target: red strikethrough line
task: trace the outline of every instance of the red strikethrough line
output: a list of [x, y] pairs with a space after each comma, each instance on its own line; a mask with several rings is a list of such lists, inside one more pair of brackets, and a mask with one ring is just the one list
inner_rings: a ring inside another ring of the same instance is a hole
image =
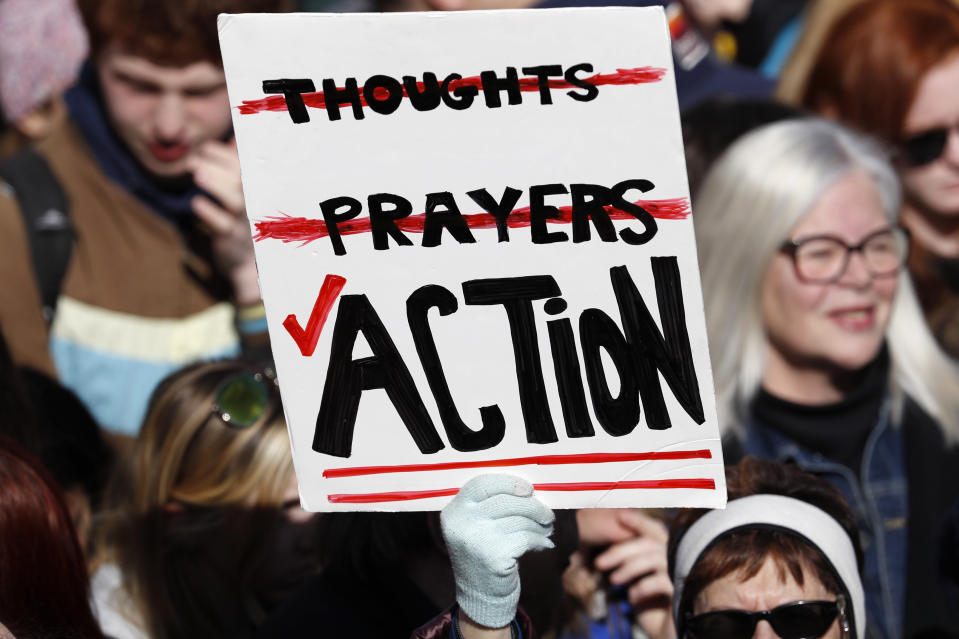
[[[254, 241], [276, 239], [285, 242], [300, 242], [304, 245], [330, 235], [326, 223], [322, 220], [312, 218], [296, 217], [283, 214], [265, 218], [255, 222]], [[639, 200], [633, 203], [643, 208], [654, 218], [665, 220], [684, 220], [691, 214], [687, 198], [670, 198], [657, 200]], [[371, 232], [370, 217], [349, 220], [337, 225], [340, 235], [349, 235]], [[423, 233], [426, 214], [417, 214], [395, 221], [396, 226], [407, 233]], [[496, 218], [488, 213], [463, 215], [464, 219], [470, 228], [479, 229], [496, 228]], [[522, 207], [511, 212], [507, 218], [507, 226], [511, 228], [521, 228], [530, 226], [530, 207]], [[561, 206], [557, 217], [548, 219], [550, 224], [567, 224], [572, 222], [572, 206]], [[633, 215], [610, 206], [605, 206], [611, 220], [621, 220], [636, 219]]]
[[501, 459], [438, 463], [327, 469], [323, 471], [323, 478], [334, 478], [391, 473], [416, 472], [476, 468], [489, 468], [528, 465], [552, 465], [639, 461], [696, 459], [711, 459], [711, 452], [707, 449], [695, 450], [665, 451], [628, 453], [597, 453], [535, 456]]
[[[612, 482], [586, 482], [534, 484], [534, 489], [538, 491], [559, 491], [566, 492], [603, 491], [627, 489], [688, 489], [715, 490], [715, 483], [713, 479], [705, 478], [692, 478], [688, 479], [645, 480]], [[360, 504], [405, 501], [452, 496], [458, 492], [459, 488], [446, 488], [444, 489], [356, 494], [330, 494], [327, 499], [331, 503], [341, 503]]]
[[[658, 82], [664, 77], [667, 69], [650, 66], [627, 69], [617, 69], [617, 73], [597, 74], [582, 80], [595, 86], [610, 85], [631, 85]], [[246, 115], [269, 111], [278, 112], [287, 110], [285, 98], [281, 95], [273, 95], [267, 97], [250, 100], [243, 100], [237, 108], [240, 113]], [[326, 107], [324, 92], [302, 93], [303, 103], [308, 107], [322, 109]], [[482, 90], [481, 76], [472, 76], [449, 82], [448, 89], [451, 92], [460, 87], [474, 86]], [[519, 78], [520, 90], [526, 92], [539, 91], [539, 80], [535, 78]], [[551, 89], [572, 89], [577, 87], [564, 80], [549, 80], [548, 84]], [[361, 105], [367, 106], [362, 87], [359, 90]], [[425, 86], [422, 82], [417, 82], [417, 90], [421, 92]], [[403, 93], [404, 97], [409, 97], [404, 87]]]

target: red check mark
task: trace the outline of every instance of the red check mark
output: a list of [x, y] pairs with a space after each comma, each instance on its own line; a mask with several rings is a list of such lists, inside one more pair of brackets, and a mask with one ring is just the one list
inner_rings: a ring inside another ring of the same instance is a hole
[[288, 315], [282, 324], [291, 336], [298, 346], [303, 356], [308, 357], [314, 353], [320, 335], [333, 305], [346, 283], [346, 279], [342, 276], [327, 274], [320, 290], [305, 330], [300, 325], [294, 314]]

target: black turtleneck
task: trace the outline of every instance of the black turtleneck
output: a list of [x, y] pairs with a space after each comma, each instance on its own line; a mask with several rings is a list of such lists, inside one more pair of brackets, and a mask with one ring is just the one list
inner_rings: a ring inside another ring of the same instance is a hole
[[859, 477], [864, 447], [870, 433], [877, 423], [887, 387], [890, 366], [888, 353], [885, 345], [877, 357], [858, 373], [860, 383], [839, 402], [823, 405], [806, 405], [794, 403], [775, 396], [764, 389], [760, 390], [753, 403], [752, 412], [758, 422], [782, 434], [798, 444], [852, 470]]

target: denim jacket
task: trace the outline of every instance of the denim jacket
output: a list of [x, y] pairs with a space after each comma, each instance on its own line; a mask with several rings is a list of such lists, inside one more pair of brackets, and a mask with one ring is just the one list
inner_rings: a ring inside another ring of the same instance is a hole
[[882, 639], [897, 639], [902, 636], [906, 581], [909, 499], [902, 429], [890, 423], [888, 401], [867, 440], [860, 473], [800, 446], [780, 433], [753, 420], [747, 426], [742, 446], [742, 453], [780, 462], [791, 461], [806, 471], [827, 479], [841, 491], [856, 517], [864, 553], [863, 582], [866, 597], [867, 621], [867, 636]]

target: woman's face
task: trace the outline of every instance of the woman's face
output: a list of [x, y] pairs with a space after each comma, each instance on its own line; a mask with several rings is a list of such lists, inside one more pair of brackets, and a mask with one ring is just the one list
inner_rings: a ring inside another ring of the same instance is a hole
[[[877, 355], [884, 338], [897, 286], [897, 275], [875, 276], [867, 269], [861, 252], [851, 252], [845, 269], [836, 280], [827, 284], [800, 281], [792, 257], [780, 251], [772, 259], [762, 285], [761, 310], [769, 347], [768, 369], [791, 370], [853, 371], [866, 365]], [[837, 238], [849, 246], [855, 246], [875, 231], [890, 227], [873, 181], [863, 172], [856, 171], [841, 179], [829, 188], [807, 214], [802, 217], [789, 235], [790, 240], [798, 241], [815, 236], [826, 235]]]
[[[836, 595], [827, 591], [819, 580], [806, 569], [803, 574], [803, 585], [799, 585], [786, 570], [782, 571], [772, 558], [767, 557], [759, 572], [748, 580], [742, 582], [740, 573], [733, 573], [712, 582], [699, 593], [693, 603], [693, 615], [720, 610], [742, 610], [752, 612], [768, 611], [784, 604], [799, 601], [836, 601]], [[778, 637], [767, 620], [760, 620], [756, 626], [753, 637], [762, 639]], [[826, 639], [837, 639], [841, 636], [837, 618], [822, 637]]]
[[937, 159], [917, 167], [907, 167], [902, 172], [902, 177], [907, 193], [924, 209], [941, 216], [959, 216], [959, 54], [955, 54], [928, 72], [920, 82], [915, 98], [905, 118], [903, 138], [940, 128], [949, 129], [946, 145]]

